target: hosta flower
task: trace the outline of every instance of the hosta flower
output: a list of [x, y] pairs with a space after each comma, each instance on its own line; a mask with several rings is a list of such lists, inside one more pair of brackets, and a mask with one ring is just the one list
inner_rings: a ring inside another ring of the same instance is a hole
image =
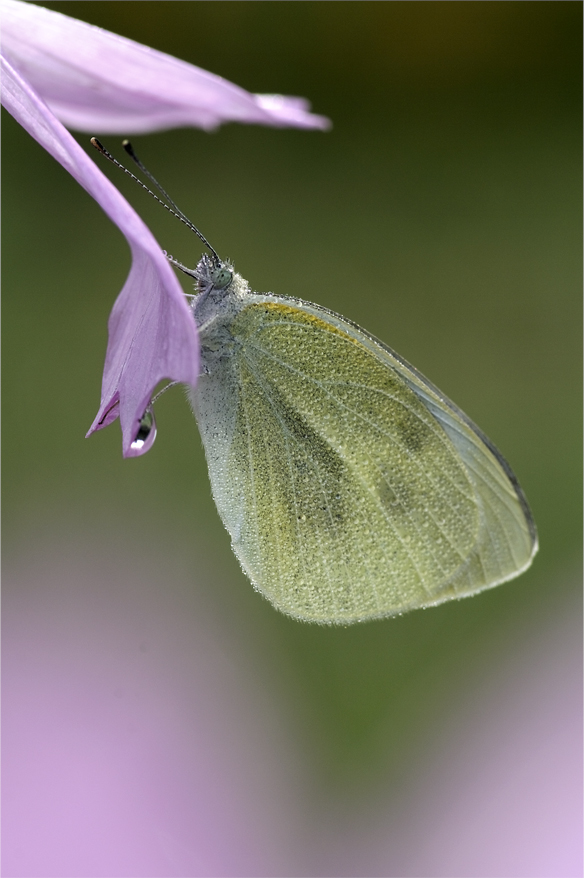
[[254, 95], [220, 77], [171, 56], [86, 23], [47, 9], [14, 0], [2, 0], [2, 53], [36, 90], [54, 113], [66, 126], [91, 133], [141, 133], [181, 126], [194, 126], [209, 130], [227, 121], [308, 128], [328, 128], [327, 119], [308, 113], [308, 103], [302, 99], [270, 95]]
[[124, 457], [146, 453], [155, 437], [154, 429], [142, 441], [139, 437], [140, 425], [156, 386], [163, 378], [195, 385], [199, 369], [197, 329], [179, 283], [156, 240], [132, 208], [61, 124], [92, 133], [142, 133], [180, 125], [190, 125], [210, 129], [226, 121], [325, 129], [329, 123], [325, 118], [309, 114], [307, 103], [300, 99], [250, 94], [232, 83], [187, 63], [124, 38], [44, 8], [13, 0], [1, 0], [2, 104], [29, 133], [62, 164], [95, 199], [127, 238], [132, 252], [132, 269], [109, 317], [109, 335], [99, 411], [88, 435], [120, 418]]

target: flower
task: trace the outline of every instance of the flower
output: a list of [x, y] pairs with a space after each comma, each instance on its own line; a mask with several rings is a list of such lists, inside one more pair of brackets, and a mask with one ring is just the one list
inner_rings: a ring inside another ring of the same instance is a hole
[[195, 126], [209, 131], [224, 122], [234, 121], [282, 127], [325, 129], [331, 125], [328, 119], [310, 113], [305, 99], [275, 95], [254, 95], [220, 77], [174, 57], [102, 29], [45, 8], [15, 0], [2, 0], [2, 53], [38, 93], [61, 122], [70, 128], [91, 133], [116, 134], [142, 133], [182, 126]]
[[6, 59], [2, 57], [2, 103], [29, 133], [56, 158], [95, 199], [106, 213], [125, 235], [132, 251], [132, 266], [125, 284], [114, 305], [109, 321], [109, 338], [103, 378], [100, 409], [89, 433], [108, 425], [120, 416], [124, 457], [147, 451], [154, 438], [154, 431], [142, 448], [131, 449], [140, 423], [155, 387], [165, 376], [186, 383], [196, 383], [198, 372], [198, 347], [197, 330], [178, 281], [157, 242], [147, 227], [118, 191]]
[[326, 119], [310, 114], [302, 99], [252, 95], [219, 77], [177, 59], [108, 32], [44, 8], [13, 0], [1, 0], [2, 26], [1, 45], [2, 105], [94, 198], [127, 238], [132, 254], [131, 271], [115, 303], [108, 324], [108, 341], [99, 410], [87, 436], [120, 418], [123, 456], [136, 456], [147, 452], [155, 439], [155, 428], [142, 430], [155, 387], [163, 379], [195, 385], [200, 371], [197, 329], [177, 278], [154, 236], [132, 208], [61, 123], [83, 130], [132, 133], [150, 131], [186, 124], [210, 129], [227, 120], [309, 128], [327, 128]]

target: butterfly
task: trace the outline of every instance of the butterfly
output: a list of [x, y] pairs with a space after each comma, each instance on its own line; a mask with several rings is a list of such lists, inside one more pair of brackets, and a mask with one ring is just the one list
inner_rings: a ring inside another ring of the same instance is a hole
[[[492, 443], [456, 405], [388, 346], [337, 313], [300, 299], [254, 292], [231, 264], [224, 262], [136, 157], [127, 141], [124, 146], [178, 214], [209, 248], [193, 271], [170, 257], [171, 262], [196, 280], [191, 306], [201, 340], [201, 375], [189, 396], [204, 445], [213, 496], [239, 562], [255, 588], [282, 612], [300, 620], [329, 624], [346, 624], [392, 615], [468, 596], [514, 578], [529, 568], [538, 546], [536, 528], [526, 498], [510, 467]], [[151, 428], [151, 420], [144, 420], [144, 436]]]
[[192, 304], [201, 339], [203, 373], [189, 395], [205, 449], [214, 500], [242, 568], [256, 588], [280, 610], [296, 618], [312, 622], [344, 624], [396, 614], [472, 594], [514, 578], [529, 567], [537, 547], [536, 529], [525, 497], [509, 465], [482, 432], [450, 400], [390, 348], [338, 314], [304, 300], [252, 292], [246, 281], [215, 256], [203, 256], [195, 271], [197, 294]]

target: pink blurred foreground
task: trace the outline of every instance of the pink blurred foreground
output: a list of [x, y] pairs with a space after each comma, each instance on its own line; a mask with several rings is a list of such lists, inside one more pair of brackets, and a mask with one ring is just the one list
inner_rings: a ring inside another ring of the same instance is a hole
[[381, 779], [378, 790], [360, 803], [315, 805], [315, 786], [287, 729], [285, 704], [255, 670], [248, 651], [204, 598], [205, 591], [173, 553], [138, 546], [112, 551], [110, 537], [103, 542], [37, 545], [36, 554], [5, 568], [3, 627], [3, 874], [7, 876], [76, 876], [394, 876], [548, 876], [572, 878], [581, 874], [581, 676], [579, 614], [566, 614], [540, 629], [537, 641], [518, 643], [516, 655], [502, 655], [500, 665], [489, 669], [450, 711], [444, 727], [435, 730], [435, 748], [410, 767], [408, 783], [397, 791]]

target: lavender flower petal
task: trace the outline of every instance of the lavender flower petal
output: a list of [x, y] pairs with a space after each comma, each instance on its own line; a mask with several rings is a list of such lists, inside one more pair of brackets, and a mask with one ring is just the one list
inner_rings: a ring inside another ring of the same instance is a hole
[[115, 304], [108, 324], [109, 335], [99, 412], [87, 435], [110, 424], [119, 415], [122, 429], [124, 457], [146, 453], [152, 442], [155, 434], [139, 448], [131, 447], [155, 387], [164, 378], [194, 385], [197, 381], [199, 364], [197, 329], [179, 283], [153, 235], [123, 197], [55, 117], [27, 82], [2, 58], [2, 103], [21, 125], [91, 194], [126, 237], [132, 252], [132, 266], [125, 284]]
[[210, 130], [224, 122], [233, 121], [283, 127], [326, 129], [331, 125], [327, 119], [310, 113], [308, 103], [302, 99], [268, 95], [254, 95], [220, 77], [178, 59], [102, 29], [39, 6], [12, 0], [2, 0], [2, 52], [38, 92], [56, 116], [68, 127], [91, 133], [141, 133], [181, 126], [194, 126]]

